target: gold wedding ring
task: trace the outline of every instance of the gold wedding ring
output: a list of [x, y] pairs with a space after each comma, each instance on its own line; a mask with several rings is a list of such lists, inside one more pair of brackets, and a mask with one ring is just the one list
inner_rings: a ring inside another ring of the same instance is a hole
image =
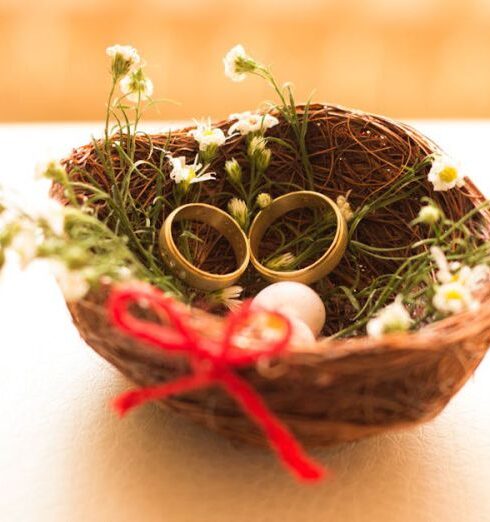
[[[237, 282], [246, 269], [250, 260], [259, 273], [268, 281], [293, 281], [310, 284], [323, 278], [336, 267], [346, 250], [348, 239], [348, 228], [338, 206], [329, 198], [319, 193], [311, 191], [298, 191], [278, 197], [255, 217], [250, 228], [248, 238], [235, 220], [227, 213], [214, 206], [202, 203], [191, 203], [179, 207], [169, 214], [160, 231], [160, 249], [164, 261], [177, 276], [189, 285], [200, 290], [210, 291], [225, 288]], [[266, 231], [277, 219], [291, 211], [302, 208], [319, 208], [334, 214], [336, 223], [336, 229], [332, 242], [320, 258], [304, 268], [291, 271], [272, 270], [259, 261], [259, 248]], [[186, 219], [204, 223], [215, 229], [228, 240], [235, 254], [237, 267], [234, 271], [224, 274], [217, 274], [205, 271], [192, 264], [179, 250], [173, 238], [172, 230], [173, 224]]]
[[[238, 224], [230, 215], [216, 207], [202, 203], [191, 203], [179, 207], [169, 214], [161, 228], [159, 237], [161, 253], [165, 262], [176, 275], [189, 285], [198, 289], [209, 291], [225, 288], [237, 282], [249, 264], [250, 256], [249, 244], [246, 236]], [[224, 274], [217, 274], [205, 271], [195, 266], [182, 255], [174, 241], [172, 231], [173, 224], [186, 219], [204, 223], [215, 229], [229, 241], [235, 255], [237, 267], [234, 271]]]
[[[259, 273], [267, 280], [272, 282], [283, 281], [292, 281], [310, 284], [323, 278], [335, 268], [344, 254], [347, 246], [348, 234], [347, 224], [338, 207], [331, 199], [319, 193], [312, 191], [298, 191], [283, 195], [273, 200], [271, 204], [259, 213], [253, 221], [249, 231], [250, 254], [251, 262]], [[279, 218], [289, 212], [301, 208], [322, 208], [334, 214], [336, 221], [336, 231], [333, 239], [327, 250], [323, 253], [321, 257], [306, 267], [292, 271], [279, 271], [273, 270], [259, 262], [259, 248], [267, 229]]]

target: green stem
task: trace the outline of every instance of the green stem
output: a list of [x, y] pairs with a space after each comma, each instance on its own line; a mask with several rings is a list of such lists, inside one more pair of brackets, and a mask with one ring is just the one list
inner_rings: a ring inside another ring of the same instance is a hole
[[109, 142], [109, 130], [110, 116], [111, 110], [112, 100], [117, 83], [117, 81], [113, 76], [111, 88], [108, 97], [107, 106], [105, 124], [105, 135], [106, 147]]

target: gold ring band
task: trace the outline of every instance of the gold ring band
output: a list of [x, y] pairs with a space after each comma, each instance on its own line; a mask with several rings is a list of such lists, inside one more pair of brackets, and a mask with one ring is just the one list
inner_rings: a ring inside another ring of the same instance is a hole
[[[202, 203], [190, 203], [177, 208], [168, 215], [164, 222], [159, 235], [161, 253], [165, 262], [174, 273], [189, 285], [200, 290], [210, 291], [225, 288], [235, 283], [241, 276], [248, 266], [250, 258], [250, 250], [247, 238], [238, 224], [230, 215], [216, 207]], [[237, 268], [232, 272], [224, 274], [216, 274], [205, 271], [195, 266], [186, 259], [178, 249], [173, 239], [172, 230], [173, 224], [184, 219], [189, 219], [204, 223], [215, 229], [227, 239], [232, 247], [237, 263]]]
[[[347, 249], [348, 231], [346, 222], [335, 202], [322, 194], [312, 191], [298, 191], [283, 195], [273, 200], [271, 204], [259, 213], [253, 221], [249, 231], [250, 254], [251, 262], [259, 273], [267, 280], [272, 282], [283, 281], [294, 281], [309, 284], [322, 279], [336, 267]], [[305, 207], [310, 208], [327, 208], [335, 213], [337, 224], [336, 231], [332, 242], [322, 256], [311, 264], [303, 268], [292, 271], [280, 271], [272, 270], [259, 262], [259, 248], [264, 235], [269, 227], [279, 218], [290, 211]]]

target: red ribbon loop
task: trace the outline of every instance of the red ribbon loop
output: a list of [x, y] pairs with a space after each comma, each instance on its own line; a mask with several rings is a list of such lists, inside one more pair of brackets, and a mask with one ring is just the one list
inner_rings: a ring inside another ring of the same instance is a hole
[[[262, 357], [277, 356], [286, 351], [291, 335], [291, 325], [288, 319], [276, 312], [251, 309], [250, 302], [245, 302], [238, 311], [229, 314], [224, 325], [224, 334], [221, 340], [215, 340], [199, 335], [189, 324], [189, 313], [177, 306], [174, 300], [152, 286], [140, 284], [127, 284], [116, 287], [110, 294], [107, 303], [107, 309], [110, 321], [125, 334], [150, 344], [157, 348], [186, 355], [194, 373], [164, 384], [130, 391], [122, 394], [114, 400], [114, 408], [122, 415], [132, 408], [147, 402], [213, 385], [220, 386], [232, 396], [245, 412], [262, 430], [281, 460], [300, 480], [317, 481], [325, 475], [325, 469], [308, 457], [299, 443], [280, 420], [270, 411], [260, 396], [245, 380], [234, 373], [233, 368], [252, 364]], [[262, 339], [260, 349], [239, 347], [240, 336], [245, 336], [249, 328], [260, 328], [265, 320], [274, 325], [273, 331], [281, 330], [282, 335], [275, 335]], [[161, 320], [169, 324], [160, 324], [135, 317], [130, 311], [130, 307], [138, 304], [155, 312]]]

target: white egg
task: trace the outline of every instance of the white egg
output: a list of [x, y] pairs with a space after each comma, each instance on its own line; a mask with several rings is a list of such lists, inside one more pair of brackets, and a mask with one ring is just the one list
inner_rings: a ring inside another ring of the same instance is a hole
[[317, 293], [308, 286], [302, 283], [285, 281], [272, 284], [266, 287], [257, 294], [251, 304], [256, 305], [268, 310], [278, 311], [290, 318], [294, 318], [298, 319], [307, 325], [310, 329], [316, 338], [322, 330], [325, 323], [326, 315], [325, 306]]
[[288, 317], [292, 327], [292, 333], [290, 343], [293, 347], [300, 349], [307, 349], [311, 348], [314, 344], [316, 340], [309, 326], [299, 319], [292, 317]]

